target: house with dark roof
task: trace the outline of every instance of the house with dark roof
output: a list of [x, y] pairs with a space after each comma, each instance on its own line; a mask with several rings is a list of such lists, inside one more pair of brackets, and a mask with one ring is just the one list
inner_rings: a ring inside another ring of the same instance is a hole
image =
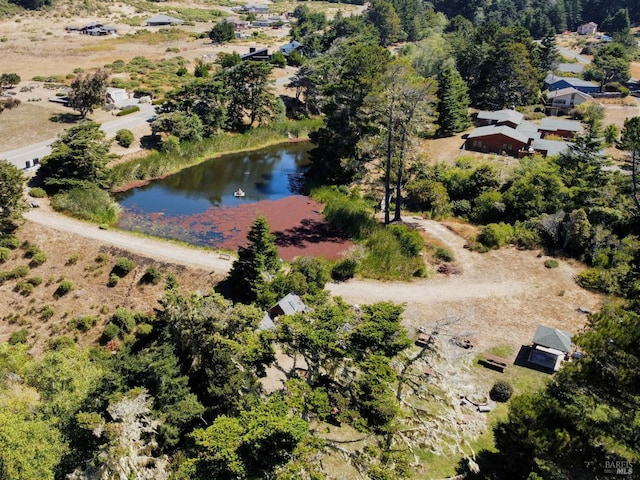
[[476, 123], [481, 125], [468, 134], [464, 144], [464, 149], [486, 153], [494, 153], [519, 157], [539, 153], [544, 156], [560, 154], [569, 148], [570, 143], [558, 140], [544, 139], [545, 136], [553, 134], [565, 138], [572, 138], [576, 132], [580, 130], [580, 123], [572, 121], [554, 121], [554, 119], [544, 119], [540, 125], [524, 120], [522, 114], [514, 110], [502, 110], [498, 111], [481, 111], [477, 114]]
[[248, 53], [240, 54], [241, 60], [260, 61], [270, 61], [270, 56], [268, 52], [268, 48], [261, 48], [257, 49], [256, 47], [251, 47]]
[[250, 25], [249, 21], [242, 20], [236, 17], [227, 17], [225, 20], [229, 23], [230, 23], [234, 26], [234, 30], [237, 31], [242, 30], [246, 28]]
[[269, 13], [269, 6], [267, 5], [245, 5], [241, 7], [241, 9], [244, 13], [248, 13], [265, 14]]
[[184, 23], [184, 21], [180, 19], [166, 15], [162, 14], [158, 14], [153, 16], [146, 21], [146, 26], [163, 26], [176, 25]]
[[552, 135], [568, 139], [572, 138], [582, 130], [582, 126], [580, 122], [575, 120], [569, 120], [559, 119], [551, 117], [548, 117], [541, 120], [538, 130], [540, 133], [542, 138]]
[[524, 117], [522, 113], [512, 109], [503, 109], [505, 110], [493, 111], [479, 111], [476, 117], [476, 126], [499, 125], [506, 125], [515, 128], [521, 123]]
[[525, 150], [529, 142], [528, 136], [507, 125], [487, 125], [473, 130], [468, 136], [465, 142], [465, 147], [470, 150], [486, 153], [495, 153], [504, 154], [517, 157], [521, 151]]
[[552, 371], [558, 371], [564, 359], [568, 358], [569, 354], [572, 350], [572, 334], [562, 330], [541, 325], [539, 325], [533, 337], [533, 344], [528, 359], [529, 362]]
[[580, 91], [572, 87], [549, 91], [546, 96], [547, 102], [545, 108], [548, 115], [566, 115], [571, 110], [582, 103], [593, 100], [592, 96], [586, 93]]
[[553, 91], [566, 88], [573, 88], [584, 93], [590, 94], [599, 92], [600, 88], [598, 84], [580, 79], [575, 77], [559, 77], [553, 74], [548, 74], [544, 81], [545, 86], [549, 91]]

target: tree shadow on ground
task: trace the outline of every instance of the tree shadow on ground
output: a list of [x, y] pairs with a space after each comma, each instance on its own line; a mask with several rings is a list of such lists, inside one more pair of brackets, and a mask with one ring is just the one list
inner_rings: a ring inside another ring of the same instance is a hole
[[145, 135], [140, 138], [140, 146], [144, 149], [150, 150], [158, 147], [159, 141], [158, 142], [159, 137], [151, 134], [152, 135]]
[[81, 114], [73, 113], [59, 113], [57, 114], [52, 114], [49, 118], [50, 121], [57, 123], [65, 123], [69, 124], [78, 123], [82, 118]]
[[345, 236], [333, 231], [328, 224], [321, 222], [308, 219], [302, 219], [300, 225], [293, 228], [282, 231], [273, 232], [276, 237], [276, 245], [280, 247], [287, 247], [292, 246], [301, 247], [306, 243], [336, 242], [341, 243], [347, 240]]

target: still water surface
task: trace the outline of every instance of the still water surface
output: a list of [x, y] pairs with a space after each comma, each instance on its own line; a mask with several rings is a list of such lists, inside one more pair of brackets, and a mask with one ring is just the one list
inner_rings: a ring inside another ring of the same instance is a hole
[[[145, 186], [132, 189], [117, 195], [116, 199], [123, 208], [123, 218], [128, 214], [145, 215], [161, 213], [165, 218], [175, 216], [191, 215], [199, 213], [216, 206], [233, 207], [244, 203], [265, 200], [276, 200], [298, 193], [302, 182], [302, 176], [308, 165], [307, 153], [312, 145], [307, 142], [278, 145], [255, 151], [227, 155], [213, 159], [181, 171], [164, 179], [156, 180]], [[240, 188], [246, 193], [244, 198], [235, 198], [234, 192]], [[129, 229], [132, 225], [121, 225]]]

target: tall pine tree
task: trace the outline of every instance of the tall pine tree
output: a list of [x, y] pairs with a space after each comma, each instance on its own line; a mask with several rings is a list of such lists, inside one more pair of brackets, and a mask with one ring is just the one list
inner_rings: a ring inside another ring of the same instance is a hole
[[278, 251], [275, 242], [275, 238], [270, 232], [270, 227], [266, 217], [258, 216], [247, 234], [249, 245], [238, 249], [238, 259], [234, 262], [226, 282], [234, 299], [246, 303], [250, 303], [256, 299], [260, 291], [267, 281], [268, 276], [276, 273], [279, 269]]
[[438, 89], [437, 96], [440, 101], [438, 104], [438, 134], [442, 136], [449, 136], [462, 131], [471, 125], [470, 117], [468, 112], [469, 102], [468, 89], [466, 84], [456, 69], [452, 67], [447, 67], [440, 74], [438, 80]]

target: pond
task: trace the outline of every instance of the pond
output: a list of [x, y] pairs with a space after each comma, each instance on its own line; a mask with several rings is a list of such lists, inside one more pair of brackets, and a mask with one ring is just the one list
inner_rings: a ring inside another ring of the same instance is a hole
[[[224, 232], [221, 225], [248, 211], [259, 214], [261, 209], [278, 210], [276, 202], [300, 194], [304, 174], [309, 162], [307, 153], [311, 146], [308, 142], [282, 144], [255, 151], [225, 155], [186, 169], [163, 179], [156, 180], [147, 185], [131, 189], [115, 195], [122, 208], [118, 226], [124, 229], [138, 231], [156, 236], [178, 240], [197, 245], [221, 248], [230, 246], [229, 237], [240, 233], [240, 229], [226, 226]], [[245, 193], [243, 197], [233, 196], [239, 188]]]

